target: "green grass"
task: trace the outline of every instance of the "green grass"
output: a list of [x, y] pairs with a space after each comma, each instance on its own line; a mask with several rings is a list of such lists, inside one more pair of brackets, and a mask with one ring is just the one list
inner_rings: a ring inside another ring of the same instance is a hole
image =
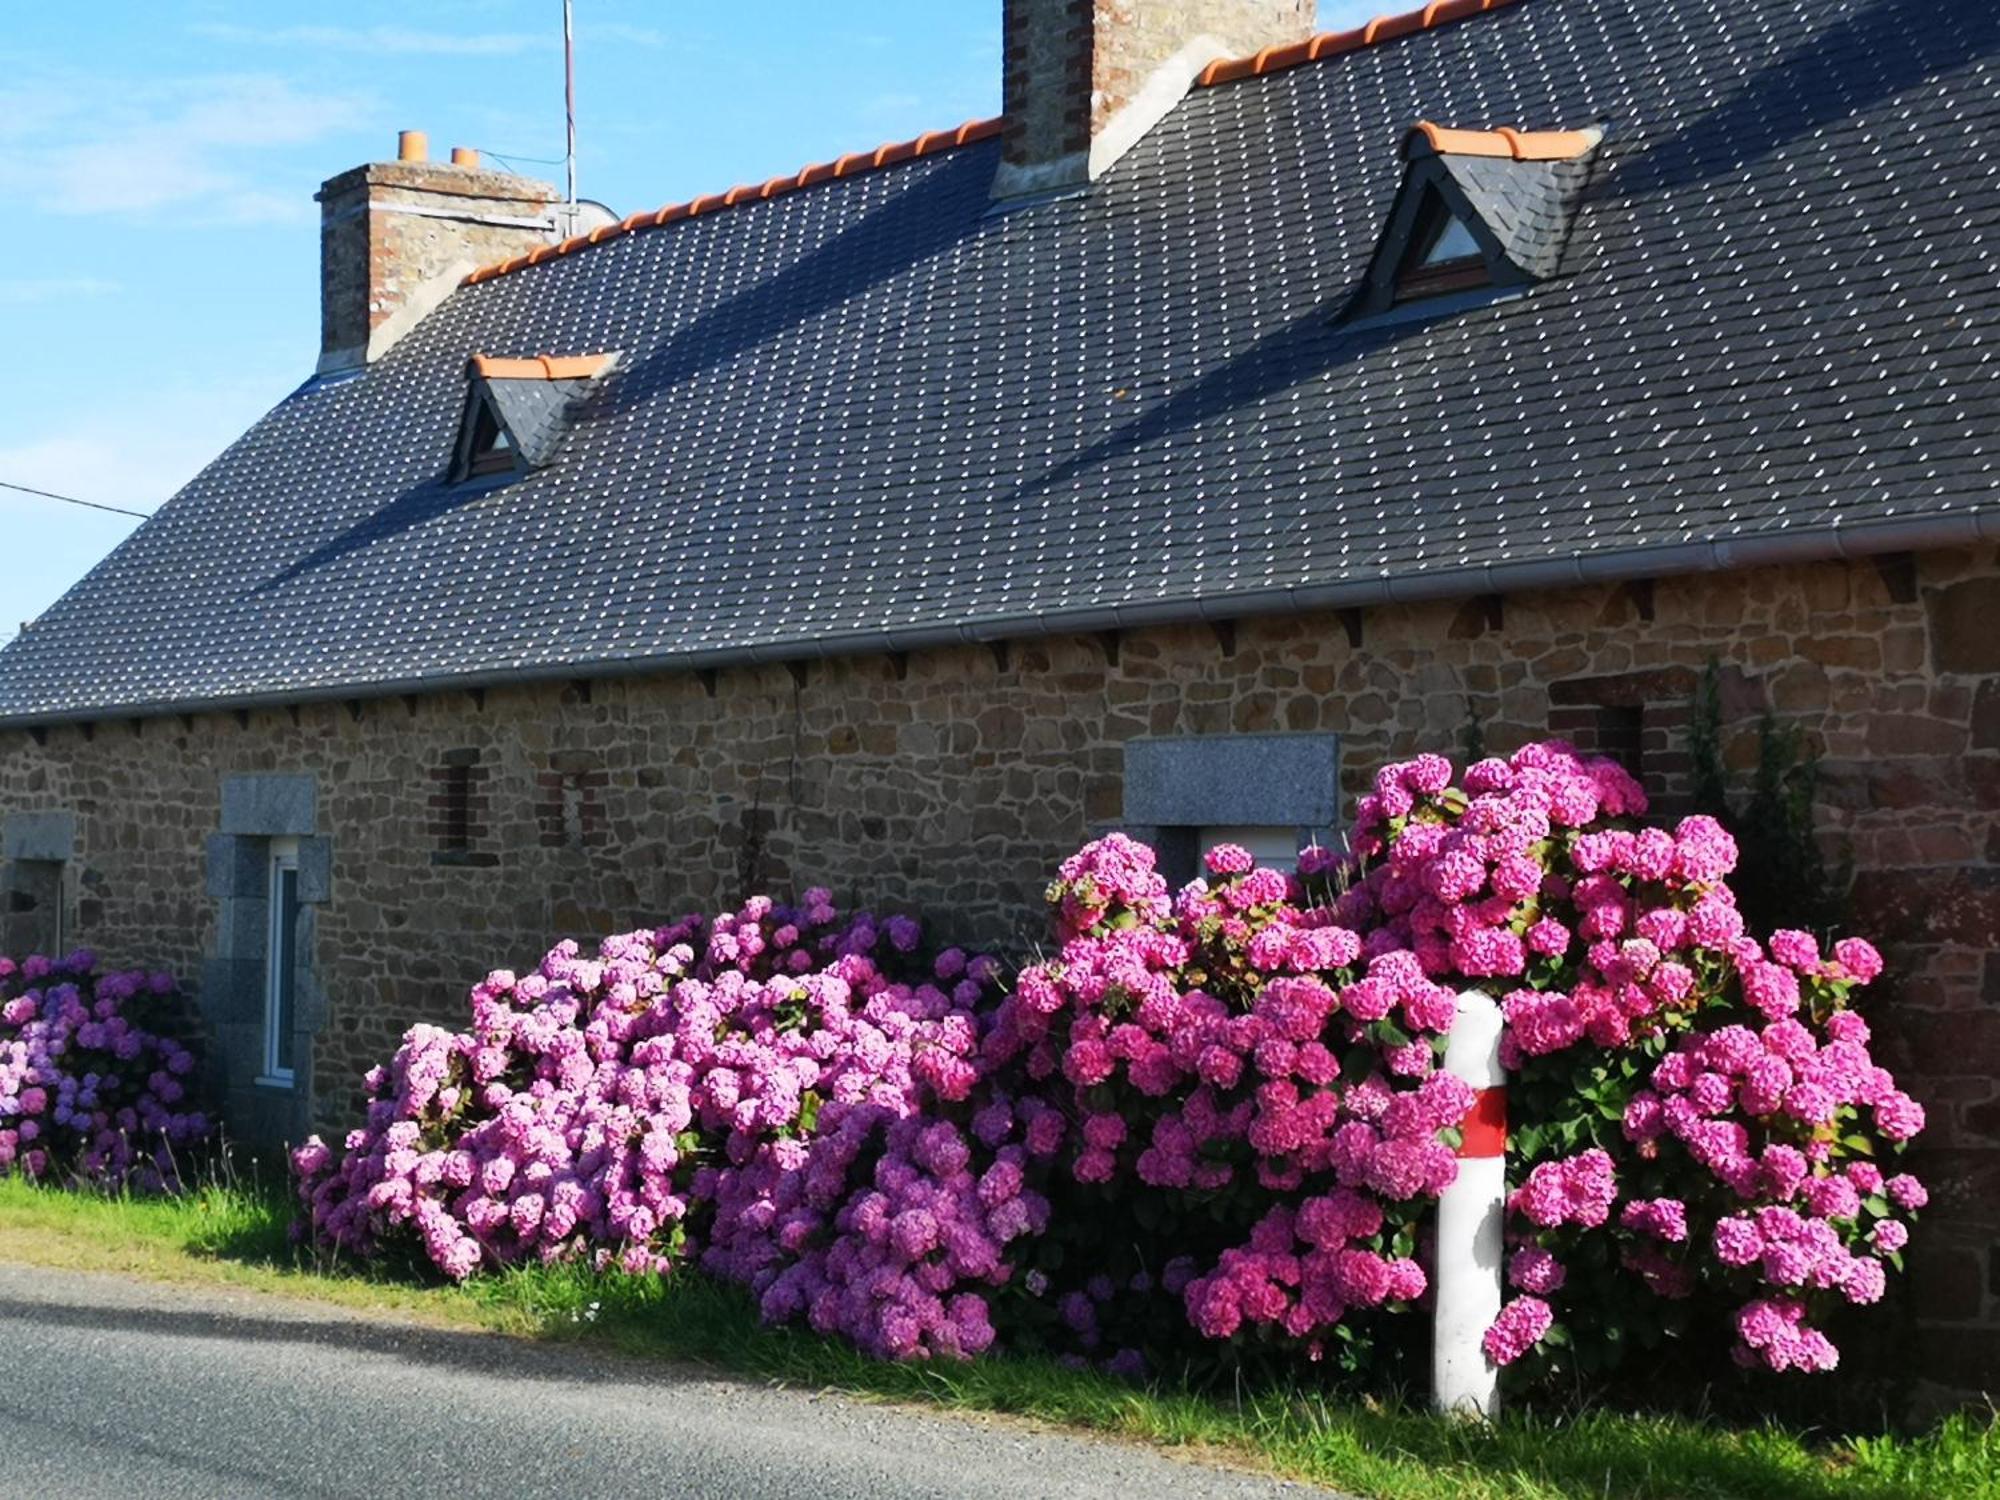
[[437, 1324], [524, 1337], [583, 1341], [639, 1357], [695, 1362], [754, 1378], [890, 1401], [1017, 1416], [1176, 1448], [1385, 1500], [1604, 1500], [1608, 1497], [1779, 1500], [1945, 1500], [2000, 1495], [2000, 1426], [1993, 1417], [1954, 1416], [1920, 1437], [1811, 1435], [1769, 1427], [1745, 1430], [1682, 1418], [1629, 1416], [1595, 1409], [1564, 1417], [1511, 1415], [1492, 1427], [1440, 1420], [1392, 1407], [1335, 1400], [1308, 1388], [1247, 1390], [1222, 1398], [1164, 1386], [1141, 1388], [1040, 1360], [996, 1358], [959, 1365], [885, 1365], [806, 1332], [761, 1329], [743, 1296], [695, 1277], [647, 1278], [593, 1274], [579, 1267], [526, 1268], [452, 1287], [298, 1254], [286, 1241], [289, 1206], [279, 1194], [245, 1186], [214, 1186], [179, 1199], [86, 1196], [0, 1178], [0, 1260], [276, 1292]]

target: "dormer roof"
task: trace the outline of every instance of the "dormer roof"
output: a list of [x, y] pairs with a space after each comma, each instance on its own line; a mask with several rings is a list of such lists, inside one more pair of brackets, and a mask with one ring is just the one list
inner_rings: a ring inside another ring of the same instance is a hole
[[1452, 129], [1421, 120], [1405, 136], [1402, 149], [1406, 167], [1362, 288], [1349, 312], [1356, 317], [1379, 316], [1403, 306], [1421, 314], [1461, 310], [1557, 276], [1591, 164], [1605, 135], [1601, 129], [1531, 131]]
[[[575, 413], [598, 379], [616, 362], [613, 353], [598, 353], [578, 356], [510, 358], [475, 353], [468, 364], [469, 386], [454, 469], [455, 477], [543, 468], [554, 459]], [[490, 461], [497, 453], [508, 460], [504, 465]]]

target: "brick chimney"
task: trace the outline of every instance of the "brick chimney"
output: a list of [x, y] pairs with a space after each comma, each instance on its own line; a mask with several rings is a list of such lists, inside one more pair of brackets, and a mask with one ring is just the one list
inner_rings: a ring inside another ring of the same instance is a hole
[[445, 298], [467, 270], [529, 250], [558, 237], [557, 189], [546, 182], [480, 168], [477, 152], [455, 147], [450, 163], [430, 161], [424, 134], [405, 130], [399, 139], [398, 160], [356, 167], [326, 181], [316, 196], [322, 208], [321, 244], [322, 348], [318, 368], [323, 372], [357, 367], [376, 360]]
[[1094, 180], [1178, 102], [1202, 68], [1219, 57], [1236, 57], [1305, 39], [1314, 31], [1316, 0], [1004, 0], [1004, 145], [997, 197], [1065, 188]]

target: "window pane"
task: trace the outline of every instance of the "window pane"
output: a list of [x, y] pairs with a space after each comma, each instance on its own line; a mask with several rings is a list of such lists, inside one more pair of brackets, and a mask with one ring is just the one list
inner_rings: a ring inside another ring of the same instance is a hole
[[1478, 243], [1464, 223], [1455, 216], [1447, 219], [1437, 237], [1421, 261], [1423, 266], [1433, 266], [1476, 257], [1481, 254]]
[[275, 1073], [288, 1074], [294, 1069], [294, 1030], [298, 913], [296, 868], [281, 866], [274, 873], [271, 896], [273, 929], [269, 958], [266, 1055]]

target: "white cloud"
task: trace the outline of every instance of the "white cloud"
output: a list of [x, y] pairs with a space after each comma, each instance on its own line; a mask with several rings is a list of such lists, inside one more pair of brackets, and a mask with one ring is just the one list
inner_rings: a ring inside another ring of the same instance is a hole
[[495, 33], [432, 31], [385, 25], [361, 28], [318, 25], [300, 25], [272, 28], [258, 28], [226, 23], [206, 23], [192, 28], [197, 35], [236, 44], [360, 52], [376, 55], [511, 56], [556, 45], [554, 36], [523, 33]]
[[0, 96], [0, 196], [33, 210], [56, 215], [153, 214], [170, 208], [200, 220], [231, 222], [308, 219], [314, 212], [307, 194], [266, 190], [250, 176], [255, 153], [309, 143], [353, 127], [374, 110], [374, 101], [363, 94], [316, 92], [266, 74], [231, 74], [135, 85], [128, 79], [69, 74], [26, 80]]
[[112, 295], [123, 290], [121, 284], [101, 278], [85, 276], [0, 279], [0, 305], [22, 306], [62, 302]]

